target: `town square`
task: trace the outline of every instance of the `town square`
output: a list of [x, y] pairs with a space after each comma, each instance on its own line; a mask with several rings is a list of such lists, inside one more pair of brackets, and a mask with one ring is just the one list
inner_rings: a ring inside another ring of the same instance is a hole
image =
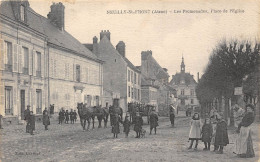
[[209, 3], [185, 1], [181, 4], [177, 0], [167, 1], [154, 1], [150, 3], [143, 1], [70, 1], [2, 0], [0, 4], [0, 137], [0, 161], [7, 161], [204, 161], [259, 161], [259, 132], [260, 110], [259, 98], [260, 86], [260, 50], [258, 22], [259, 18], [258, 0], [247, 1]]

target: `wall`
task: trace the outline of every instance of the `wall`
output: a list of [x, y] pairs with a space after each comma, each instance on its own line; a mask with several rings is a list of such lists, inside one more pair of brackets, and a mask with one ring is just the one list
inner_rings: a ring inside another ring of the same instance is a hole
[[[21, 116], [23, 112], [21, 109], [21, 90], [25, 90], [25, 107], [30, 104], [32, 112], [36, 113], [36, 89], [41, 89], [42, 93], [42, 110], [47, 106], [48, 104], [47, 98], [48, 90], [48, 83], [46, 77], [47, 68], [46, 63], [46, 45], [45, 38], [30, 30], [21, 26], [17, 29], [14, 24], [11, 25], [5, 21], [1, 21], [1, 29], [0, 27], [1, 35], [1, 58], [4, 58], [6, 54], [5, 51], [4, 41], [12, 42], [12, 71], [10, 72], [7, 71], [4, 66], [5, 62], [5, 59], [2, 59], [1, 64], [1, 80], [0, 91], [1, 99], [0, 112], [4, 117], [6, 122], [10, 122], [14, 117], [21, 120]], [[10, 115], [5, 113], [5, 86], [9, 86], [12, 87], [12, 93], [13, 111]], [[29, 67], [28, 70], [28, 74], [24, 74], [23, 69], [24, 65], [24, 56], [23, 52], [22, 47], [28, 48], [29, 54], [28, 63]], [[37, 64], [36, 59], [36, 51], [41, 53], [41, 75], [39, 76], [36, 75], [36, 68]], [[41, 112], [38, 113], [42, 114], [42, 111]]]
[[[91, 96], [92, 99], [90, 105], [92, 106], [96, 106], [96, 96], [100, 97], [99, 98], [99, 105], [101, 105], [102, 93], [103, 95], [102, 86], [102, 66], [101, 64], [65, 51], [60, 50], [50, 47], [49, 50], [50, 56], [49, 54], [50, 59], [49, 64], [50, 68], [49, 73], [50, 81], [50, 104], [55, 104], [55, 112], [59, 111], [62, 107], [66, 109], [76, 109], [77, 103], [80, 102], [87, 103], [87, 95]], [[76, 65], [80, 65], [80, 82], [76, 82]]]

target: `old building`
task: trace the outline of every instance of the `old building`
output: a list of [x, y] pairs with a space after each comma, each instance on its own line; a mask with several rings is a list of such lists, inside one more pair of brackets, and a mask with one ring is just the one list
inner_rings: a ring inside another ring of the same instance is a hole
[[150, 104], [156, 106], [157, 110], [158, 111], [162, 114], [165, 110], [166, 112], [168, 107], [171, 102], [170, 98], [171, 98], [173, 94], [173, 90], [172, 88], [168, 86], [168, 80], [169, 76], [166, 68], [162, 68], [154, 58], [152, 55], [152, 51], [142, 51], [141, 54], [141, 68], [140, 66], [142, 77], [142, 81], [141, 85], [142, 89], [142, 102], [146, 104]]
[[29, 7], [29, 3], [26, 1], [5, 1], [1, 3], [0, 13], [1, 29], [0, 27], [1, 37], [1, 70], [0, 93], [1, 97], [0, 106], [1, 107], [0, 112], [4, 117], [5, 122], [13, 123], [18, 121], [18, 119], [24, 119], [24, 111], [29, 104], [35, 114], [42, 114], [42, 110], [48, 105], [48, 99], [47, 56], [47, 52], [46, 48], [47, 44], [45, 35], [42, 27], [37, 23], [39, 23], [38, 19], [33, 10]]
[[195, 90], [197, 83], [194, 79], [193, 75], [189, 74], [191, 73], [186, 73], [185, 70], [184, 58], [182, 56], [182, 61], [180, 67], [180, 73], [176, 73], [176, 74], [172, 76], [172, 79], [169, 84], [172, 87], [176, 90], [178, 99], [178, 103], [179, 107], [185, 109], [183, 108], [192, 107], [199, 105], [199, 103], [197, 99]]
[[[81, 102], [86, 103], [90, 106], [97, 106], [101, 104], [101, 98], [103, 93], [102, 80], [103, 69], [102, 66], [102, 61], [94, 54], [83, 45], [76, 39], [64, 30], [64, 7], [62, 3], [58, 3], [51, 6], [51, 10], [48, 15], [48, 18], [41, 17], [42, 24], [44, 28], [46, 34], [48, 38], [48, 42], [49, 66], [49, 100], [50, 104], [55, 104], [55, 107], [59, 108], [63, 107], [66, 109], [76, 109], [77, 103]], [[58, 112], [58, 109], [54, 110]]]
[[0, 88], [1, 92], [1, 107], [5, 108], [1, 110], [5, 121], [10, 121], [19, 119], [23, 119], [23, 112], [27, 105], [31, 105], [31, 109], [36, 114], [42, 114], [43, 109], [50, 104], [55, 104], [55, 109], [56, 113], [62, 107], [75, 109], [77, 102], [86, 102], [91, 105], [97, 105], [101, 103], [100, 99], [102, 96], [102, 62], [99, 58], [87, 49], [64, 29], [64, 7], [62, 3], [53, 3], [48, 18], [42, 16], [37, 13], [30, 7], [29, 2], [25, 1], [5, 1], [1, 3], [1, 29], [1, 84]]
[[104, 94], [102, 102], [102, 105], [106, 106], [112, 105], [113, 98], [120, 98], [120, 105], [124, 110], [125, 113], [127, 110], [127, 103], [132, 102], [141, 102], [141, 73], [126, 57], [125, 42], [121, 41], [114, 47], [110, 41], [110, 36], [111, 38], [110, 32], [105, 30], [106, 31], [101, 31], [100, 36], [100, 42], [97, 41], [97, 37], [93, 37], [93, 44], [85, 44], [85, 46], [98, 56], [101, 60], [105, 60], [103, 68], [103, 76]]

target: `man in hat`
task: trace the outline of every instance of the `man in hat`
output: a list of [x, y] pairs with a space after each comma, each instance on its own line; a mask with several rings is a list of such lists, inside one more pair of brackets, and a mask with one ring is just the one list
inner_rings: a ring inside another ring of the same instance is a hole
[[50, 125], [50, 120], [49, 115], [46, 107], [45, 110], [43, 112], [43, 125], [45, 126], [45, 130], [48, 130], [48, 125]]
[[35, 117], [32, 110], [31, 112], [30, 110], [28, 117], [28, 123], [29, 133], [32, 135], [34, 135], [33, 132], [35, 129]]
[[30, 114], [30, 105], [27, 105], [27, 108], [24, 112], [24, 119], [26, 122], [26, 133], [29, 133], [29, 125], [28, 121]]

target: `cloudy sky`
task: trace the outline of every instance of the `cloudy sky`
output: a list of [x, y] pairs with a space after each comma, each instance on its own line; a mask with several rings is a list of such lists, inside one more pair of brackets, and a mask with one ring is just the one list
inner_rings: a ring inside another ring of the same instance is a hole
[[[99, 36], [100, 30], [109, 30], [111, 33], [111, 41], [114, 46], [121, 40], [125, 42], [126, 46], [126, 56], [133, 64], [137, 66], [141, 64], [141, 51], [148, 50], [152, 50], [154, 57], [161, 66], [168, 69], [171, 76], [180, 71], [181, 56], [184, 56], [186, 67], [186, 71], [196, 76], [197, 72], [203, 73], [208, 61], [209, 56], [213, 48], [221, 39], [232, 40], [234, 39], [255, 41], [258, 37], [259, 17], [259, 8], [260, 4], [255, 0], [250, 0], [246, 1], [240, 0], [232, 1], [215, 1], [211, 0], [205, 1], [200, 0], [193, 1], [189, 0], [183, 1], [178, 0], [166, 1], [162, 0], [158, 1], [154, 0], [150, 1], [144, 0], [138, 2], [134, 0], [122, 1], [118, 0], [106, 1], [101, 0], [97, 1], [83, 0], [79, 1], [75, 0], [67, 0], [62, 2], [65, 6], [65, 29], [76, 38], [83, 43], [91, 43], [93, 36]], [[50, 9], [51, 1], [41, 1], [29, 0], [31, 7], [40, 14], [46, 17]], [[110, 10], [150, 10], [150, 14], [106, 14]], [[183, 13], [183, 10], [207, 10], [209, 13]], [[153, 14], [152, 10], [167, 10], [167, 14]], [[225, 8], [229, 12], [225, 13], [211, 13], [214, 9], [223, 11]], [[229, 11], [233, 9], [238, 9], [245, 12], [234, 13]], [[182, 13], [173, 13], [174, 11], [180, 10]]]

